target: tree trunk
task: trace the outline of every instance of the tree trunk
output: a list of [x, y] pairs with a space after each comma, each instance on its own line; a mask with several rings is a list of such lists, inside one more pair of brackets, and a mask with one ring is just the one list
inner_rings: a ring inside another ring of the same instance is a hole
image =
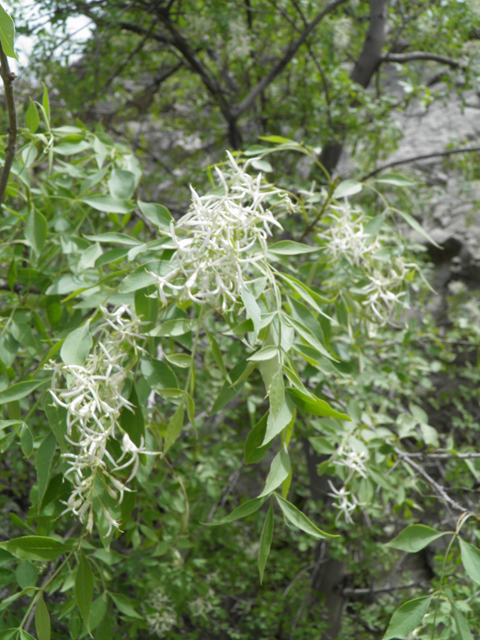
[[[386, 31], [388, 0], [371, 0], [370, 7], [370, 22], [363, 48], [361, 54], [350, 75], [350, 79], [364, 88], [368, 86], [382, 59], [382, 50], [384, 46], [386, 38]], [[332, 173], [337, 165], [344, 146], [345, 130], [334, 132], [336, 140], [327, 142], [324, 147], [320, 156], [320, 161], [330, 174]], [[356, 105], [354, 101], [351, 105]]]

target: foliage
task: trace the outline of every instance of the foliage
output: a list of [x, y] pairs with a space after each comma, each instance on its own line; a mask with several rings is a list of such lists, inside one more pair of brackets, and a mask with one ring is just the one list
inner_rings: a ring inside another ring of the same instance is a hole
[[[397, 230], [399, 221], [426, 235], [418, 221], [395, 203], [415, 185], [396, 173], [365, 182], [332, 180], [309, 145], [276, 134], [208, 169], [209, 191], [192, 188], [190, 209], [177, 221], [163, 205], [138, 198], [143, 173], [135, 156], [98, 127], [93, 134], [83, 123], [54, 125], [46, 87], [41, 101], [28, 103], [1, 219], [0, 339], [1, 479], [8, 487], [1, 499], [4, 518], [0, 546], [1, 638], [30, 638], [33, 626], [38, 638], [82, 637], [307, 638], [325, 635], [332, 620], [315, 594], [321, 565], [331, 559], [346, 566], [346, 580], [337, 584], [343, 598], [351, 597], [342, 637], [360, 638], [363, 631], [381, 637], [470, 638], [479, 621], [475, 607], [480, 561], [473, 519], [478, 506], [468, 497], [479, 477], [477, 445], [478, 302], [453, 282], [450, 288], [451, 315], [459, 321], [443, 336], [429, 317], [405, 320], [410, 303], [424, 298], [422, 253]], [[273, 165], [288, 166], [299, 153], [323, 176], [321, 186], [293, 183], [279, 187], [266, 182]], [[435, 549], [429, 580], [413, 579], [400, 586], [394, 573], [407, 554], [421, 553]], [[458, 397], [433, 395], [433, 378], [455, 371]], [[210, 20], [228, 20], [231, 5], [203, 4]], [[184, 26], [193, 42], [202, 35], [199, 24]], [[448, 427], [436, 420], [431, 408], [451, 419]], [[409, 593], [400, 605], [399, 586]], [[440, 478], [435, 465], [443, 459]]]

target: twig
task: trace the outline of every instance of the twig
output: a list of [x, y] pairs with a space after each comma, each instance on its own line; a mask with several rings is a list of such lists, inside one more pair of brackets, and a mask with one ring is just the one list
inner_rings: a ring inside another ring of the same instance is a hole
[[469, 511], [449, 496], [444, 488], [439, 484], [419, 465], [415, 462], [404, 452], [397, 447], [392, 445], [398, 456], [403, 460], [414, 470], [426, 480], [427, 482], [441, 498], [445, 502], [453, 508], [462, 512]]
[[386, 593], [403, 589], [420, 588], [423, 586], [419, 583], [413, 583], [389, 587], [377, 588], [346, 588], [341, 591], [342, 595], [346, 597], [366, 595], [371, 595], [379, 593]]
[[13, 82], [16, 76], [10, 69], [7, 57], [0, 43], [0, 59], [1, 67], [0, 72], [3, 81], [9, 122], [8, 134], [8, 143], [5, 152], [5, 159], [2, 172], [0, 179], [0, 212], [2, 207], [5, 196], [6, 189], [11, 168], [15, 155], [16, 149], [17, 127], [17, 122], [13, 86]]
[[359, 182], [363, 182], [370, 178], [387, 169], [392, 167], [410, 163], [420, 160], [438, 157], [444, 157], [455, 154], [480, 151], [480, 146], [475, 147], [454, 149], [433, 153], [410, 157], [405, 159], [392, 162], [378, 168], [361, 178]]
[[390, 53], [382, 57], [381, 63], [389, 62], [404, 63], [417, 60], [429, 60], [438, 62], [449, 66], [453, 68], [460, 68], [465, 69], [468, 65], [462, 62], [449, 57], [427, 52], [415, 51], [408, 53]]

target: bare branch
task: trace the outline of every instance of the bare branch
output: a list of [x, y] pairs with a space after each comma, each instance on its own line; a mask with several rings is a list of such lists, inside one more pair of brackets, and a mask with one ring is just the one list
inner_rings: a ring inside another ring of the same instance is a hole
[[376, 169], [360, 179], [361, 182], [365, 181], [370, 178], [375, 176], [385, 170], [393, 167], [411, 163], [420, 160], [438, 157], [445, 157], [456, 154], [480, 151], [480, 146], [463, 148], [447, 150], [446, 151], [433, 153], [410, 157], [405, 159], [392, 162]]
[[389, 62], [406, 63], [417, 60], [429, 60], [438, 62], [454, 68], [466, 69], [469, 66], [465, 63], [446, 56], [436, 54], [428, 52], [415, 51], [408, 53], [397, 53], [399, 54], [392, 53], [382, 56], [381, 63]]
[[7, 56], [6, 56], [0, 43], [0, 59], [1, 67], [0, 72], [4, 86], [6, 103], [9, 121], [8, 136], [8, 142], [5, 151], [5, 157], [4, 164], [0, 180], [0, 211], [3, 204], [4, 199], [9, 176], [11, 168], [15, 155], [16, 150], [17, 124], [14, 94], [13, 87], [13, 82], [16, 76], [10, 69]]
[[444, 487], [443, 487], [438, 483], [418, 464], [411, 459], [407, 454], [397, 447], [393, 446], [393, 447], [399, 458], [411, 467], [415, 471], [422, 476], [440, 498], [451, 507], [459, 511], [464, 512], [469, 511], [450, 497], [447, 493]]
[[250, 108], [257, 97], [285, 68], [291, 61], [308, 37], [325, 16], [332, 12], [339, 6], [350, 0], [334, 0], [310, 22], [297, 39], [292, 42], [286, 49], [282, 57], [262, 79], [257, 84], [244, 99], [232, 110], [237, 119], [243, 113]]

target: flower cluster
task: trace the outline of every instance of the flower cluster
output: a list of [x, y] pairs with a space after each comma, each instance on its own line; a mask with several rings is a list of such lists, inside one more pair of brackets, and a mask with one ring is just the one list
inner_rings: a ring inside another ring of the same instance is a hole
[[346, 522], [353, 524], [352, 514], [360, 503], [358, 502], [356, 497], [349, 491], [344, 486], [338, 490], [334, 487], [331, 481], [329, 479], [328, 484], [333, 491], [327, 495], [334, 497], [336, 501], [335, 506], [338, 510], [336, 521], [342, 514], [344, 517]]
[[[328, 228], [318, 234], [318, 238], [324, 242], [324, 249], [329, 261], [334, 264], [342, 258], [353, 267], [356, 280], [367, 280], [367, 284], [360, 287], [362, 295], [366, 298], [361, 302], [371, 321], [378, 325], [386, 324], [398, 303], [406, 306], [404, 286], [408, 270], [416, 265], [406, 263], [402, 257], [394, 257], [388, 260], [381, 259], [374, 255], [383, 248], [378, 237], [366, 232], [367, 218], [361, 209], [352, 207], [346, 199], [342, 205], [332, 205], [328, 221]], [[349, 272], [349, 278], [353, 275]]]
[[345, 483], [347, 483], [355, 473], [356, 473], [365, 479], [367, 476], [365, 463], [366, 459], [366, 452], [358, 452], [353, 450], [347, 451], [344, 450], [343, 446], [340, 446], [336, 453], [335, 460], [335, 464], [346, 468], [348, 472], [348, 475]]
[[267, 253], [267, 238], [272, 235], [271, 226], [282, 228], [266, 205], [266, 201], [271, 195], [282, 193], [262, 183], [262, 173], [253, 178], [245, 170], [249, 163], [245, 164], [243, 168], [238, 165], [231, 154], [227, 152], [230, 168], [229, 174], [224, 174], [217, 166], [216, 173], [220, 184], [216, 191], [201, 197], [191, 186], [192, 202], [190, 211], [175, 225], [171, 224], [171, 237], [176, 250], [169, 265], [167, 275], [151, 274], [158, 280], [160, 300], [167, 303], [166, 290], [170, 291], [180, 300], [190, 300], [202, 304], [208, 303], [226, 309], [238, 300], [244, 286], [254, 281], [254, 264], [261, 270], [261, 262], [265, 260]]
[[360, 208], [352, 208], [349, 202], [345, 200], [344, 205], [330, 206], [331, 212], [328, 229], [318, 234], [318, 237], [326, 241], [325, 249], [331, 262], [336, 262], [343, 257], [353, 266], [358, 266], [364, 263], [366, 255], [374, 253], [381, 248], [378, 239], [365, 232], [366, 217]]
[[[70, 511], [87, 524], [87, 530], [91, 533], [93, 526], [93, 497], [99, 493], [95, 488], [96, 479], [100, 478], [112, 498], [122, 501], [124, 492], [129, 490], [126, 484], [132, 480], [138, 469], [140, 453], [147, 453], [143, 439], [138, 448], [125, 432], [121, 441], [121, 455], [116, 462], [107, 448], [109, 438], [114, 438], [121, 409], [133, 406], [121, 393], [128, 373], [123, 365], [126, 355], [123, 346], [127, 339], [130, 343], [137, 335], [139, 321], [124, 318], [125, 314], [131, 315], [127, 307], [120, 307], [113, 314], [102, 308], [105, 320], [98, 329], [106, 336], [103, 341], [99, 340], [83, 365], [52, 362], [47, 367], [54, 371], [50, 393], [55, 404], [66, 409], [67, 433], [65, 438], [73, 450], [62, 454], [70, 467], [65, 474], [73, 484], [73, 490], [66, 504], [65, 513]], [[113, 476], [112, 472], [123, 470], [131, 465], [132, 469], [127, 481], [123, 482]], [[119, 526], [106, 507], [102, 505], [103, 514], [109, 526], [107, 536], [113, 527]]]
[[161, 589], [155, 588], [151, 594], [146, 603], [148, 607], [151, 611], [146, 614], [146, 619], [149, 625], [151, 632], [161, 638], [165, 636], [177, 622], [177, 616], [171, 599], [163, 593]]

